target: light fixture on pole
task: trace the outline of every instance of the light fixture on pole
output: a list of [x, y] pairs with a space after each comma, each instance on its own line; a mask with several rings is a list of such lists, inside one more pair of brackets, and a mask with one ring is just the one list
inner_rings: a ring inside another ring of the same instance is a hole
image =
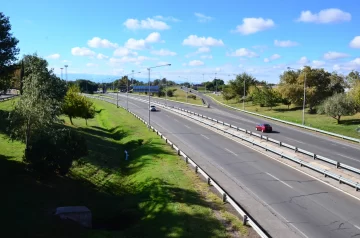
[[150, 124], [151, 120], [150, 122], [151, 118], [150, 113], [151, 113], [150, 108], [151, 104], [150, 106], [150, 73], [151, 69], [160, 67], [171, 66], [171, 64], [166, 64], [162, 65], [154, 66], [147, 68], [148, 72], [148, 92], [149, 102], [148, 113], [149, 111], [148, 118], [148, 126], [150, 130]]
[[[132, 73], [130, 73], [123, 76], [124, 78], [125, 76], [127, 80], [126, 85], [127, 83], [126, 88], [127, 103], [127, 111], [128, 109], [128, 97], [129, 87], [129, 83], [128, 76], [131, 74], [134, 76], [134, 70], [132, 70]], [[142, 72], [138, 72], [136, 73], [140, 73]], [[131, 81], [132, 83], [132, 80]]]
[[67, 71], [68, 65], [64, 65], [65, 69], [66, 79], [67, 82], [68, 80]]
[[[306, 73], [304, 70], [304, 85], [303, 100], [303, 105], [302, 120], [302, 125], [305, 125], [305, 113], [306, 97]], [[298, 70], [290, 67], [287, 67], [288, 70], [292, 69], [293, 70]], [[300, 71], [302, 71], [301, 69]]]

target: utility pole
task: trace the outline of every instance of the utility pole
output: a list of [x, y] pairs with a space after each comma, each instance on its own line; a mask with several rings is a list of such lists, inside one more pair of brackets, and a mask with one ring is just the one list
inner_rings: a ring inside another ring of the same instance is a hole
[[65, 67], [66, 81], [68, 81], [68, 77], [67, 72], [68, 65], [63, 66]]
[[61, 80], [63, 80], [63, 68], [59, 68], [61, 69]]

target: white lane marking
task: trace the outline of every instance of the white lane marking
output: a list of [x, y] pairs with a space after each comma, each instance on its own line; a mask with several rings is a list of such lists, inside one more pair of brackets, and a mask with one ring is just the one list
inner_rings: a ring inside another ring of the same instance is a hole
[[173, 119], [178, 122], [180, 122], [176, 119]]
[[224, 148], [225, 150], [232, 154], [236, 156], [239, 156], [237, 154], [230, 150], [226, 148]]
[[277, 180], [290, 188], [294, 189], [293, 188], [293, 187], [283, 181], [279, 179], [273, 175], [267, 172], [265, 173], [267, 174], [276, 180]]
[[304, 144], [304, 142], [297, 140], [287, 137], [286, 136], [287, 140], [291, 140], [297, 142], [301, 144]]
[[360, 162], [359, 160], [346, 156], [339, 153], [336, 153], [336, 155], [349, 159], [355, 161]]
[[170, 116], [166, 114], [164, 115], [169, 118]]
[[207, 136], [200, 134], [202, 136], [207, 139], [211, 139], [207, 137]]
[[353, 226], [360, 230], [360, 227], [356, 225]]
[[189, 126], [185, 125], [183, 125], [189, 129], [191, 129]]

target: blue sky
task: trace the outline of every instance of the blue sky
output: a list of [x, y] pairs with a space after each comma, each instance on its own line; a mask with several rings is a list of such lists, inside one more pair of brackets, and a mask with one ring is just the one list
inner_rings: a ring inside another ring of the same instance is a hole
[[278, 82], [280, 73], [288, 67], [299, 68], [308, 65], [342, 73], [347, 73], [352, 70], [360, 70], [360, 14], [360, 5], [355, 0], [299, 1], [268, 0], [246, 1], [235, 0], [213, 1], [205, 0], [191, 1], [125, 1], [105, 0], [71, 1], [67, 0], [57, 1], [39, 0], [34, 1], [14, 0], [1, 2], [1, 11], [10, 18], [13, 33], [20, 41], [21, 55], [35, 53], [47, 59], [51, 68], [60, 76], [61, 68], [67, 63], [69, 80], [83, 75], [90, 79], [108, 81], [134, 71], [139, 73], [134, 78], [147, 78], [147, 67], [171, 63], [169, 67], [156, 68], [151, 71], [151, 78], [165, 77], [170, 80], [198, 82], [216, 77], [227, 80], [233, 78], [233, 74], [247, 72], [259, 79], [274, 83]]

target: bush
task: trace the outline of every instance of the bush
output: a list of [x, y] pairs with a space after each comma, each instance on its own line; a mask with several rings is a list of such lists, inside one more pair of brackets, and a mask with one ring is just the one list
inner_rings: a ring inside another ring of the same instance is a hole
[[44, 132], [36, 134], [30, 142], [28, 151], [25, 150], [24, 161], [28, 163], [31, 169], [43, 175], [48, 175], [54, 173], [64, 175], [68, 173], [72, 163], [82, 157], [87, 155], [88, 152], [85, 138], [75, 132], [68, 129], [56, 129], [51, 133], [46, 133]]
[[168, 91], [167, 89], [167, 96], [169, 97], [173, 97], [174, 93], [173, 94], [173, 90], [169, 89]]
[[193, 94], [189, 95], [186, 97], [196, 100], [196, 95], [191, 95]]

